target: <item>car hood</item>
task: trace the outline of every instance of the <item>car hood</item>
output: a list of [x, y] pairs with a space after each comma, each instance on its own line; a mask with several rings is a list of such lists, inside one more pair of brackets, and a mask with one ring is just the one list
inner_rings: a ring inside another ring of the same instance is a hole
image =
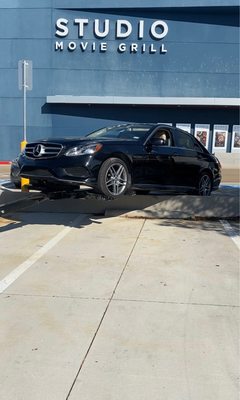
[[52, 138], [36, 140], [35, 142], [29, 143], [27, 144], [33, 144], [42, 143], [40, 144], [54, 143], [63, 145], [64, 147], [68, 147], [80, 145], [85, 145], [93, 143], [98, 143], [109, 144], [113, 145], [114, 144], [118, 145], [126, 143], [130, 144], [134, 144], [138, 143], [138, 141], [133, 139], [117, 138], [119, 139], [112, 138], [104, 139], [106, 138], [101, 138], [97, 139], [97, 138], [92, 139], [85, 137], [79, 137], [81, 138], [73, 137], [69, 137], [65, 138]]

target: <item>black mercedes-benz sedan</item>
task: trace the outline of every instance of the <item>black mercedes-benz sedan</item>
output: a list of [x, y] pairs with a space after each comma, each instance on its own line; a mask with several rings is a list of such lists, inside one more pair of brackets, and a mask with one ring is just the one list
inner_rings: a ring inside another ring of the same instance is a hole
[[116, 198], [125, 194], [130, 190], [144, 193], [153, 190], [178, 191], [176, 192], [195, 193], [204, 196], [210, 195], [212, 190], [217, 190], [221, 180], [221, 166], [217, 158], [209, 153], [201, 143], [191, 135], [186, 132], [176, 128], [161, 124], [155, 124], [129, 123], [100, 129], [80, 138], [75, 137], [46, 139], [27, 144], [25, 149], [18, 158], [19, 171], [21, 177], [29, 178], [31, 187], [47, 192], [66, 189], [73, 190], [81, 185], [91, 186], [96, 191], [110, 198]]

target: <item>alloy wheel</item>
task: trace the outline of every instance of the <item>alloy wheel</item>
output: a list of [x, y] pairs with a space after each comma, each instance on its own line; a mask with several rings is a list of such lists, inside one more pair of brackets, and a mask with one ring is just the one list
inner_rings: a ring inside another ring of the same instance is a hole
[[112, 195], [117, 196], [123, 193], [126, 187], [128, 180], [128, 175], [126, 169], [122, 164], [118, 163], [113, 163], [115, 164], [110, 165], [106, 172], [105, 177], [105, 184], [108, 190]]

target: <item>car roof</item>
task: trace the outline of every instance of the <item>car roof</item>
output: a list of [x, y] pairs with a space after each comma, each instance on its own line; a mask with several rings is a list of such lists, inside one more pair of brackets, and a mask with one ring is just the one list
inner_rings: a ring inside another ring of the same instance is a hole
[[138, 126], [155, 127], [171, 128], [175, 128], [167, 124], [161, 123], [154, 123], [148, 122], [150, 123], [136, 122], [128, 122], [130, 123], [126, 123], [115, 125], [117, 127], [123, 127]]

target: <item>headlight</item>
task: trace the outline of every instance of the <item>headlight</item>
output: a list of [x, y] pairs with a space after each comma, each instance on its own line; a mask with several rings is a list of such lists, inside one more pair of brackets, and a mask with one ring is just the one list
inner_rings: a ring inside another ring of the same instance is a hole
[[78, 156], [83, 155], [94, 154], [102, 149], [102, 144], [96, 143], [95, 144], [91, 144], [83, 146], [77, 146], [70, 149], [66, 152], [66, 156]]

